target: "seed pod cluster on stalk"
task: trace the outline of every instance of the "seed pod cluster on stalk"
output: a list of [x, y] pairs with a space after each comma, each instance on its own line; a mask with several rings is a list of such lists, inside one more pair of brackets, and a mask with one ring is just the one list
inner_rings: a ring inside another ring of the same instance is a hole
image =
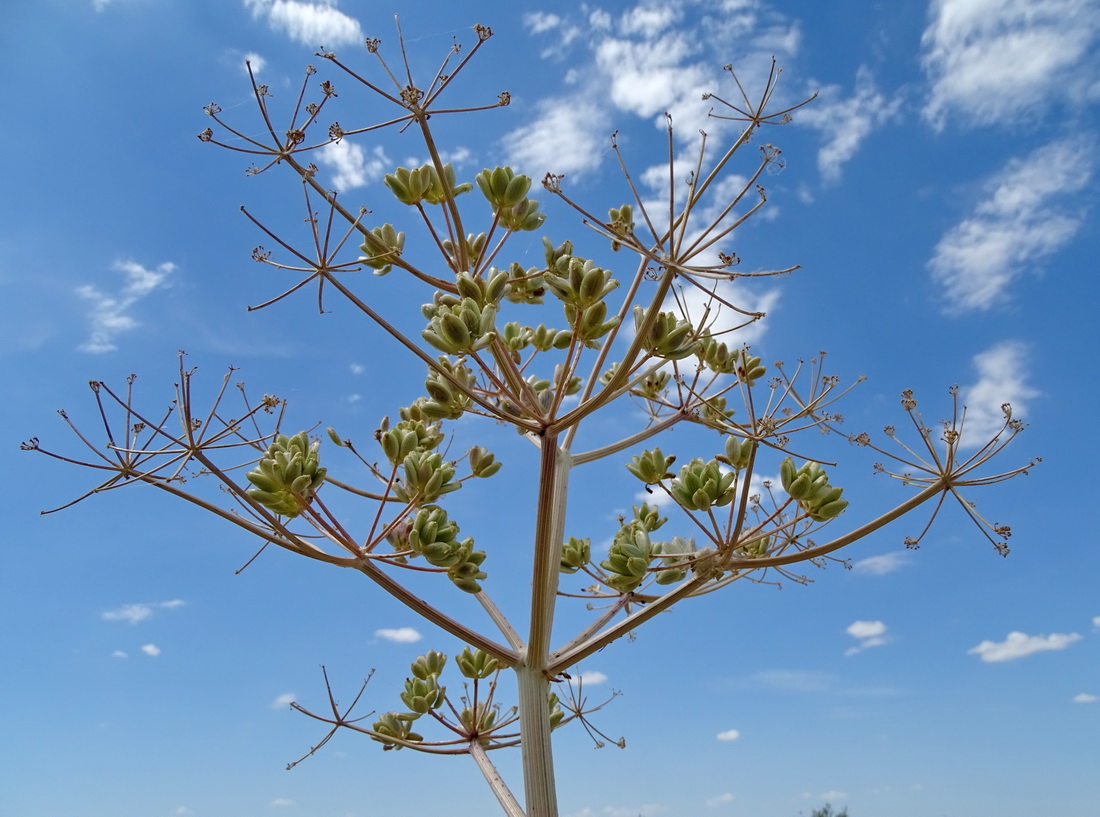
[[479, 568], [487, 556], [484, 551], [474, 549], [474, 539], [470, 537], [458, 540], [459, 526], [449, 518], [445, 509], [434, 505], [427, 505], [418, 509], [410, 524], [400, 525], [393, 528], [388, 538], [392, 546], [398, 551], [410, 551], [417, 556], [421, 556], [432, 566], [445, 569], [448, 577], [459, 589], [469, 593], [481, 592], [479, 582], [488, 576]]
[[796, 470], [793, 459], [787, 456], [780, 464], [781, 481], [784, 489], [792, 499], [796, 500], [809, 517], [815, 521], [822, 522], [835, 518], [850, 504], [841, 498], [844, 489], [829, 484], [828, 476], [818, 463], [809, 461]]
[[292, 518], [298, 516], [324, 481], [327, 470], [320, 466], [318, 457], [319, 441], [310, 441], [306, 432], [302, 431], [293, 436], [279, 435], [270, 445], [255, 467], [245, 476], [253, 487], [246, 492], [254, 500], [275, 513]]

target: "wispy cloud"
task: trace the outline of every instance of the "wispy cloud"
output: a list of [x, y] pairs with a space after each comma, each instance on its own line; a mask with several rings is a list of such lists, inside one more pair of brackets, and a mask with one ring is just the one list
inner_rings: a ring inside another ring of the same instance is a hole
[[1040, 393], [1028, 384], [1027, 347], [1020, 342], [1005, 341], [975, 355], [972, 361], [978, 375], [977, 381], [962, 390], [962, 399], [966, 409], [966, 423], [962, 446], [969, 447], [984, 445], [1003, 425], [1005, 417], [1001, 406], [1007, 403], [1011, 405], [1014, 417], [1021, 418], [1026, 416], [1030, 400]]
[[584, 685], [589, 686], [603, 684], [608, 680], [608, 676], [604, 673], [599, 671], [581, 671], [577, 677], [577, 680]]
[[548, 99], [537, 104], [529, 122], [506, 135], [503, 140], [503, 147], [510, 163], [535, 179], [541, 179], [546, 173], [579, 174], [593, 169], [599, 165], [602, 155], [611, 147], [608, 140], [610, 119], [607, 111], [592, 100], [579, 96]]
[[1015, 659], [1043, 651], [1062, 650], [1082, 638], [1078, 633], [1061, 634], [1055, 633], [1048, 636], [1029, 636], [1021, 632], [1015, 631], [1008, 634], [1005, 641], [1001, 642], [984, 641], [969, 650], [968, 654], [978, 655], [985, 662], [1001, 662]]
[[1083, 139], [1063, 139], [1049, 143], [1025, 157], [1011, 160], [985, 184], [986, 198], [979, 203], [972, 214], [945, 234], [936, 247], [929, 265], [934, 281], [942, 287], [949, 311], [986, 310], [1006, 299], [1008, 288], [1021, 273], [1059, 250], [1075, 236], [1083, 220], [1082, 213], [1066, 204], [1066, 197], [1087, 187], [1095, 168], [1093, 145]]
[[717, 733], [716, 738], [719, 741], [727, 742], [736, 740], [740, 738], [741, 734], [738, 729], [729, 729]]
[[131, 307], [154, 291], [169, 285], [169, 278], [176, 268], [175, 264], [166, 261], [151, 271], [136, 262], [119, 260], [111, 268], [123, 274], [124, 282], [116, 293], [108, 293], [91, 284], [82, 285], [76, 289], [76, 294], [92, 304], [87, 317], [91, 327], [89, 338], [79, 347], [81, 351], [97, 354], [116, 350], [115, 339], [118, 334], [136, 328], [140, 323], [131, 315]]
[[929, 25], [922, 38], [924, 69], [931, 85], [924, 116], [938, 129], [949, 119], [981, 125], [1012, 122], [1021, 116], [1034, 116], [1054, 100], [1083, 101], [1096, 96], [1097, 52], [1094, 46], [1100, 25], [1096, 0], [1000, 0], [992, 2], [969, 0], [932, 0]]
[[[502, 140], [512, 162], [537, 179], [547, 172], [580, 173], [596, 168], [609, 148], [608, 138], [615, 112], [651, 119], [659, 128], [666, 126], [662, 113], [670, 112], [679, 133], [692, 139], [702, 127], [714, 138], [730, 124], [707, 116], [710, 105], [699, 103], [702, 91], [737, 93], [720, 67], [734, 58], [742, 84], [754, 91], [761, 88], [773, 55], [783, 62], [796, 54], [800, 41], [799, 26], [760, 0], [744, 0], [719, 4], [695, 0], [669, 0], [659, 3], [643, 0], [613, 14], [603, 10], [589, 10], [575, 20], [542, 11], [526, 15], [524, 24], [535, 40], [548, 43], [541, 56], [555, 64], [568, 64], [565, 81], [576, 88], [572, 93], [536, 102], [533, 117]], [[736, 53], [731, 55], [728, 44], [737, 43]]]
[[881, 621], [870, 621], [858, 620], [849, 625], [846, 631], [849, 635], [859, 640], [859, 644], [846, 650], [845, 655], [850, 656], [871, 648], [884, 645], [889, 642], [886, 634], [887, 626]]
[[705, 805], [712, 808], [732, 802], [735, 800], [735, 795], [729, 792], [725, 792], [725, 793], [709, 798], [705, 801]]
[[876, 88], [872, 74], [868, 68], [861, 66], [857, 72], [854, 93], [849, 98], [841, 98], [839, 86], [829, 86], [819, 90], [819, 98], [793, 115], [796, 123], [814, 128], [822, 133], [826, 143], [819, 149], [817, 160], [820, 172], [826, 181], [835, 182], [840, 178], [842, 167], [855, 156], [859, 148], [875, 129], [897, 117], [902, 101], [901, 97], [888, 98]]
[[141, 647], [142, 652], [149, 656], [154, 657], [161, 655], [161, 649], [154, 644], [150, 643]]
[[156, 609], [173, 609], [183, 606], [185, 602], [178, 599], [160, 602], [128, 604], [102, 613], [103, 621], [120, 621], [135, 624], [152, 616]]
[[274, 699], [270, 705], [270, 708], [275, 709], [286, 709], [292, 702], [296, 700], [296, 695], [290, 691], [279, 695]]
[[291, 807], [297, 804], [295, 801], [289, 798], [282, 797], [278, 797], [269, 802], [269, 806], [276, 807]]
[[883, 575], [897, 571], [903, 568], [908, 561], [907, 553], [895, 552], [860, 559], [853, 563], [853, 571], [874, 575]]
[[1088, 693], [1081, 693], [1073, 697], [1073, 702], [1078, 703], [1093, 703], [1100, 699], [1098, 696]]
[[389, 162], [381, 146], [376, 146], [368, 156], [361, 145], [346, 140], [327, 145], [317, 153], [318, 161], [324, 166], [332, 170], [332, 186], [338, 190], [344, 191], [365, 186], [372, 181], [380, 180], [389, 167]]
[[336, 0], [321, 0], [317, 2], [302, 2], [298, 0], [244, 0], [244, 4], [256, 18], [265, 18], [273, 30], [281, 31], [297, 41], [312, 47], [349, 45], [358, 42], [363, 36], [358, 21], [336, 9]]
[[414, 643], [420, 640], [422, 636], [418, 631], [410, 627], [404, 627], [400, 628], [386, 628], [375, 630], [375, 636], [382, 639], [398, 643]]

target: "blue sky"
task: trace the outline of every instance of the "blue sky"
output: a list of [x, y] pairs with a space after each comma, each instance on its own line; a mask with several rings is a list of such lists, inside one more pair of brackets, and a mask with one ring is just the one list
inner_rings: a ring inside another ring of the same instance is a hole
[[[292, 425], [330, 425], [359, 440], [417, 396], [424, 374], [333, 296], [320, 316], [308, 290], [258, 313], [244, 311], [294, 283], [248, 258], [265, 237], [238, 212], [241, 204], [280, 230], [303, 231], [300, 183], [276, 171], [247, 178], [248, 158], [198, 141], [211, 100], [245, 133], [258, 127], [243, 60], [271, 87], [274, 105], [290, 104], [318, 45], [365, 71], [377, 70], [360, 43], [372, 35], [395, 55], [392, 11], [399, 11], [414, 70], [433, 72], [454, 38], [469, 43], [474, 22], [495, 30], [455, 91], [460, 104], [482, 104], [509, 90], [509, 108], [439, 122], [437, 134], [462, 179], [506, 161], [532, 177], [565, 172], [570, 193], [600, 212], [623, 201], [611, 131], [643, 186], [659, 180], [668, 111], [679, 134], [728, 135], [700, 93], [733, 94], [725, 62], [753, 87], [775, 57], [783, 69], [779, 101], [819, 98], [765, 138], [783, 149], [783, 172], [764, 177], [769, 205], [736, 234], [744, 269], [802, 268], [795, 275], [738, 285], [739, 304], [769, 313], [746, 337], [766, 362], [827, 352], [841, 377], [869, 376], [842, 407], [851, 431], [901, 422], [898, 392], [913, 388], [930, 423], [951, 411], [947, 387], [958, 383], [973, 434], [995, 431], [1005, 401], [1029, 426], [999, 460], [1005, 470], [1042, 456], [1040, 468], [976, 496], [987, 518], [1013, 526], [1012, 553], [1003, 560], [960, 512], [945, 510], [917, 551], [902, 545], [928, 518], [920, 511], [847, 549], [849, 564], [809, 570], [810, 585], [741, 583], [681, 606], [587, 660], [579, 670], [593, 696], [622, 691], [595, 722], [628, 747], [596, 749], [579, 728], [556, 735], [562, 812], [570, 817], [790, 817], [830, 802], [857, 817], [1094, 816], [1100, 797], [1100, 560], [1081, 471], [1095, 463], [1097, 208], [1100, 5], [1095, 0], [878, 2], [399, 3], [280, 0], [14, 0], [4, 10], [6, 205], [0, 227], [0, 340], [8, 511], [0, 574], [5, 651], [0, 814], [24, 817], [296, 815], [351, 817], [436, 807], [456, 816], [491, 814], [497, 807], [468, 759], [385, 752], [364, 737], [340, 734], [313, 759], [284, 771], [325, 733], [287, 704], [324, 705], [322, 663], [345, 700], [373, 667], [366, 706], [393, 709], [410, 661], [425, 650], [461, 647], [352, 573], [269, 551], [236, 576], [257, 547], [243, 532], [137, 485], [40, 517], [94, 486], [93, 475], [16, 448], [33, 435], [55, 451], [78, 452], [56, 408], [95, 434], [91, 379], [121, 387], [130, 372], [146, 406], [167, 404], [181, 348], [211, 390], [231, 365], [253, 393], [288, 397]], [[462, 531], [520, 542], [495, 549], [498, 603], [522, 619], [533, 458], [512, 435], [493, 442], [512, 477], [463, 491]], [[346, 199], [396, 219], [381, 175], [426, 156], [411, 135], [390, 130], [319, 153], [320, 175]], [[617, 461], [578, 478], [568, 523], [606, 548], [616, 516], [644, 497]], [[872, 460], [844, 446], [845, 521], [904, 500], [904, 488], [872, 475]], [[426, 294], [389, 276], [374, 298], [418, 333]], [[341, 95], [332, 106], [345, 129], [375, 121], [377, 104], [324, 65]], [[548, 203], [547, 234], [597, 248], [567, 209]], [[439, 594], [456, 615], [480, 614], [458, 591]], [[562, 601], [561, 640], [587, 613]], [[671, 437], [686, 462], [700, 436]], [[540, 263], [535, 238], [509, 248]], [[348, 524], [368, 524], [370, 509], [350, 508]]]

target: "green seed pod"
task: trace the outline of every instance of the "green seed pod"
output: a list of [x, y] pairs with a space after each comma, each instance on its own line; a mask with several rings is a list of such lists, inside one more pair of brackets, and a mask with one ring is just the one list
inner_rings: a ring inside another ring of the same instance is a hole
[[488, 478], [495, 474], [501, 468], [501, 463], [495, 461], [495, 456], [482, 446], [473, 446], [468, 453], [469, 462], [472, 475], [479, 478]]
[[568, 541], [564, 543], [559, 568], [560, 573], [571, 574], [575, 573], [589, 563], [591, 559], [590, 544], [590, 538], [578, 539], [571, 536]]
[[[680, 360], [694, 353], [702, 342], [694, 337], [695, 327], [688, 321], [681, 319], [671, 312], [660, 312], [648, 331], [641, 335], [643, 348], [653, 356], [668, 360]], [[634, 309], [635, 329], [640, 332], [647, 317], [646, 309], [637, 304]]]
[[738, 356], [736, 372], [740, 381], [748, 386], [753, 386], [760, 377], [764, 376], [766, 370], [761, 364], [761, 358], [757, 356], [752, 356], [749, 352], [749, 348], [745, 347], [739, 351]]
[[411, 665], [411, 670], [414, 677], [421, 679], [426, 679], [430, 677], [436, 677], [441, 674], [447, 660], [447, 656], [437, 651], [431, 650], [429, 652], [418, 657]]
[[314, 494], [324, 481], [326, 469], [319, 466], [318, 453], [319, 441], [310, 442], [307, 433], [303, 431], [291, 437], [281, 435], [273, 441], [255, 467], [245, 476], [253, 486], [247, 492], [252, 499], [275, 513], [293, 518], [306, 507]]
[[388, 223], [382, 226], [373, 229], [360, 246], [361, 251], [365, 254], [358, 261], [375, 270], [375, 275], [384, 275], [392, 269], [392, 261], [402, 253], [405, 240], [405, 232], [397, 233], [392, 225]]
[[675, 456], [665, 457], [659, 448], [654, 449], [643, 451], [641, 455], [635, 455], [626, 467], [629, 472], [648, 485], [658, 483], [672, 476], [667, 470], [675, 460]]
[[561, 708], [559, 699], [556, 693], [551, 692], [549, 696], [550, 722], [551, 730], [555, 729], [560, 725], [564, 718], [564, 713]]
[[[398, 749], [403, 748], [403, 744], [394, 739], [411, 742], [421, 742], [424, 738], [419, 734], [411, 731], [411, 725], [410, 718], [399, 713], [386, 712], [372, 726], [372, 739], [384, 743], [383, 750]], [[420, 715], [414, 713], [413, 720]]]
[[742, 440], [731, 435], [726, 437], [725, 450], [725, 457], [726, 463], [735, 470], [739, 471], [747, 467], [753, 450], [753, 443], [747, 439]]
[[541, 304], [546, 289], [544, 279], [541, 271], [533, 267], [526, 270], [517, 263], [512, 263], [507, 271], [508, 283], [504, 297], [515, 303]]
[[494, 674], [499, 669], [499, 660], [489, 654], [477, 649], [472, 649], [468, 646], [454, 659], [461, 673], [466, 677], [472, 679], [484, 680]]

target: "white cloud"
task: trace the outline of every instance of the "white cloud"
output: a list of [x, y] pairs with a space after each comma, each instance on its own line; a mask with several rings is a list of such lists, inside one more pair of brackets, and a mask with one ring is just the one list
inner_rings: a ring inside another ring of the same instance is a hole
[[868, 621], [858, 620], [849, 625], [846, 632], [850, 635], [860, 640], [859, 644], [846, 650], [844, 655], [853, 655], [867, 649], [887, 644], [889, 639], [885, 635], [887, 628], [882, 621]]
[[882, 621], [864, 621], [860, 620], [855, 622], [848, 627], [846, 631], [850, 635], [857, 638], [866, 638], [880, 636], [886, 632], [886, 627]]
[[807, 125], [821, 132], [826, 142], [818, 151], [818, 167], [826, 182], [839, 180], [842, 166], [853, 158], [861, 145], [874, 129], [897, 117], [902, 100], [899, 95], [890, 101], [877, 89], [869, 69], [862, 65], [857, 72], [855, 93], [847, 99], [839, 98], [839, 86], [830, 86], [822, 89], [817, 100], [795, 113], [795, 123]]
[[92, 329], [88, 339], [79, 347], [81, 351], [92, 353], [104, 353], [116, 350], [115, 338], [118, 334], [135, 328], [140, 324], [130, 313], [130, 309], [140, 300], [159, 288], [168, 286], [168, 278], [176, 268], [175, 264], [168, 262], [160, 264], [155, 270], [150, 270], [132, 261], [116, 261], [111, 268], [125, 275], [125, 281], [116, 294], [107, 294], [90, 283], [76, 288], [76, 294], [92, 304], [87, 317]]
[[524, 26], [531, 34], [537, 34], [552, 30], [561, 24], [561, 19], [558, 15], [551, 13], [538, 11], [524, 14], [523, 19]]
[[1097, 616], [1092, 618], [1092, 623], [1094, 627], [1100, 628], [1100, 616]]
[[557, 174], [575, 174], [591, 170], [598, 166], [604, 153], [611, 148], [608, 138], [610, 132], [608, 112], [592, 100], [580, 96], [544, 100], [537, 105], [531, 122], [512, 131], [503, 138], [503, 145], [509, 163], [532, 177], [536, 184], [549, 172]]
[[735, 799], [735, 795], [729, 792], [724, 793], [707, 799], [705, 803], [707, 807], [714, 807], [733, 802]]
[[1051, 142], [1025, 157], [1011, 160], [985, 184], [986, 198], [978, 204], [973, 213], [941, 238], [929, 263], [933, 279], [942, 289], [950, 311], [986, 310], [1003, 301], [1010, 284], [1023, 272], [1059, 250], [1075, 236], [1084, 218], [1064, 203], [1067, 196], [1086, 188], [1095, 168], [1092, 145], [1085, 140], [1068, 138]]
[[730, 729], [719, 732], [716, 736], [716, 739], [724, 742], [736, 740], [740, 738], [740, 732], [736, 729]]
[[567, 817], [654, 817], [667, 812], [667, 808], [659, 804], [648, 803], [633, 807], [625, 807], [608, 805], [598, 809], [589, 807], [582, 808], [581, 810], [570, 815]]
[[161, 655], [161, 650], [154, 644], [150, 643], [142, 646], [141, 649], [145, 654], [153, 657]]
[[848, 799], [848, 794], [845, 792], [837, 790], [830, 790], [819, 795], [819, 798], [827, 802], [832, 801], [839, 801]]
[[874, 575], [884, 575], [901, 569], [908, 561], [908, 554], [899, 552], [894, 552], [857, 560], [853, 565], [853, 569], [858, 572]]
[[1100, 699], [1095, 695], [1087, 693], [1081, 693], [1073, 697], [1073, 702], [1078, 703], [1093, 703]]
[[366, 371], [366, 367], [362, 364], [358, 363], [353, 363], [349, 365], [349, 370], [355, 375], [361, 375]]
[[404, 627], [400, 628], [388, 628], [380, 629], [375, 631], [375, 636], [390, 641], [398, 643], [414, 643], [420, 640], [422, 636], [418, 631], [410, 627]]
[[102, 618], [106, 621], [123, 621], [134, 624], [151, 617], [157, 608], [166, 609], [175, 609], [186, 604], [183, 600], [177, 599], [156, 603], [127, 604], [115, 609], [102, 612]]
[[249, 52], [244, 55], [241, 66], [242, 72], [247, 73], [247, 67], [243, 64], [246, 62], [250, 64], [253, 74], [257, 75], [262, 72], [266, 64], [266, 60], [262, 56], [255, 52]]
[[932, 88], [923, 115], [938, 129], [950, 118], [977, 124], [1010, 123], [1022, 116], [1035, 116], [1039, 110], [1056, 100], [1084, 101], [1097, 93], [1092, 78], [1096, 76], [1097, 62], [1094, 45], [1100, 25], [1097, 0], [932, 0], [930, 24], [922, 36], [923, 66]]
[[[545, 12], [525, 16], [526, 29], [549, 45], [541, 52], [544, 58], [569, 64], [563, 80], [578, 87], [576, 95], [538, 102], [533, 124], [518, 128], [503, 139], [512, 162], [537, 179], [547, 172], [576, 173], [596, 168], [609, 145], [603, 135], [610, 132], [611, 114], [616, 110], [652, 119], [659, 128], [665, 128], [664, 111], [672, 114], [679, 137], [693, 140], [701, 127], [709, 132], [713, 149], [720, 147], [719, 133], [732, 128], [729, 123], [707, 116], [712, 103], [700, 103], [703, 91], [728, 93], [735, 102], [737, 91], [721, 66], [731, 58], [729, 43], [736, 43], [737, 74], [751, 94], [761, 89], [773, 56], [784, 62], [798, 51], [800, 37], [797, 25], [758, 2], [717, 4], [691, 0], [656, 2], [643, 1], [614, 16], [604, 10], [589, 10], [585, 22], [578, 26]], [[691, 6], [699, 8], [688, 19], [683, 12]]]
[[1021, 343], [1006, 340], [974, 356], [973, 364], [978, 374], [978, 380], [962, 390], [962, 401], [967, 409], [962, 447], [982, 446], [1002, 427], [1005, 418], [1001, 405], [1007, 403], [1011, 404], [1014, 418], [1026, 417], [1030, 399], [1037, 396], [1039, 392], [1027, 384], [1027, 348]]
[[135, 624], [151, 616], [153, 612], [152, 606], [146, 604], [130, 604], [108, 611], [102, 612], [102, 618], [107, 621], [125, 621], [132, 624]]
[[267, 19], [269, 26], [310, 47], [329, 47], [353, 44], [364, 38], [359, 23], [336, 8], [335, 0], [322, 0], [318, 2], [302, 2], [298, 0], [244, 0], [245, 7], [252, 11], [254, 17]]
[[1015, 631], [1009, 633], [1005, 641], [1001, 642], [984, 641], [969, 650], [967, 654], [976, 654], [985, 662], [1000, 662], [1018, 658], [1042, 651], [1064, 649], [1081, 638], [1078, 633], [1062, 634], [1052, 634], [1048, 636], [1029, 636], [1021, 632]]
[[291, 692], [278, 695], [270, 704], [270, 708], [275, 709], [283, 709], [289, 706], [292, 702], [296, 700], [296, 695]]
[[605, 673], [597, 671], [585, 671], [579, 673], [578, 680], [583, 684], [587, 686], [602, 684], [608, 680], [608, 677]]
[[120, 650], [114, 650], [112, 653], [112, 657], [119, 658], [127, 658], [128, 654], [124, 651]]
[[381, 146], [376, 146], [368, 157], [361, 145], [345, 140], [327, 145], [317, 153], [319, 163], [333, 171], [332, 185], [338, 190], [347, 190], [365, 186], [372, 181], [381, 179], [384, 173], [389, 167], [389, 161], [385, 155]]
[[283, 797], [277, 797], [270, 802], [268, 806], [277, 807], [290, 807], [297, 804], [291, 799]]
[[[749, 320], [745, 315], [723, 305], [718, 298], [746, 312], [768, 314], [777, 308], [781, 292], [778, 288], [764, 289], [742, 283], [726, 281], [705, 281], [708, 291], [692, 285], [685, 286], [677, 299], [693, 322], [701, 319], [709, 301], [711, 307], [707, 318], [711, 333], [721, 340], [738, 348], [760, 342], [766, 329], [766, 322], [762, 319], [747, 324], [732, 334], [725, 334]], [[663, 310], [679, 313], [676, 299], [670, 296], [662, 306]], [[692, 259], [694, 263], [702, 259]], [[715, 298], [710, 297], [712, 290]]]

